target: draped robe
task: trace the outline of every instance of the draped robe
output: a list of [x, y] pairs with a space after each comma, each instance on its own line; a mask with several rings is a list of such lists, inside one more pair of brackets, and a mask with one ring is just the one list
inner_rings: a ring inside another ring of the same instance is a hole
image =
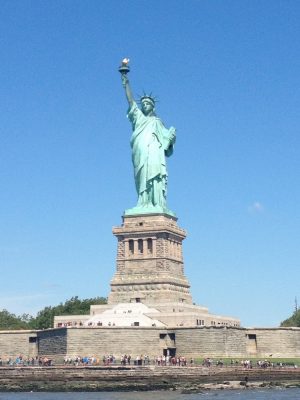
[[138, 196], [138, 206], [157, 206], [166, 207], [167, 176], [166, 157], [172, 155], [174, 139], [172, 140], [171, 131], [165, 127], [160, 119], [156, 115], [149, 116], [145, 116], [134, 101], [128, 112], [128, 117], [132, 124], [133, 131], [130, 142], [132, 150], [132, 159], [134, 170], [135, 183]]

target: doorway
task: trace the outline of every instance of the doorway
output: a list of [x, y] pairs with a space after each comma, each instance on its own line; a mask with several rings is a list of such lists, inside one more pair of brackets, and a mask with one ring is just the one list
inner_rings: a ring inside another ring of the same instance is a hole
[[176, 353], [176, 348], [172, 348], [168, 347], [169, 348], [163, 349], [163, 355], [166, 356], [175, 357]]

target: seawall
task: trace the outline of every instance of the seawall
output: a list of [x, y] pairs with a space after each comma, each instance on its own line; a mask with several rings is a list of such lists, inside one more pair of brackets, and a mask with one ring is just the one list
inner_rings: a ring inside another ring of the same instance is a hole
[[292, 384], [300, 385], [300, 370], [292, 368], [271, 368], [263, 369], [259, 368], [247, 369], [239, 367], [161, 367], [157, 366], [141, 367], [123, 367], [119, 366], [109, 367], [74, 367], [0, 367], [0, 392], [15, 391], [127, 391], [168, 390], [199, 391], [212, 388], [256, 387], [260, 386]]

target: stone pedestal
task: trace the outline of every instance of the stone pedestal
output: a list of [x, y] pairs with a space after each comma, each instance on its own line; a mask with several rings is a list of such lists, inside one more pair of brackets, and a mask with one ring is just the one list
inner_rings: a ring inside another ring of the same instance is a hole
[[[55, 327], [72, 326], [100, 328], [107, 327], [114, 329], [118, 327], [132, 327], [133, 332], [132, 352], [136, 350], [135, 346], [137, 338], [140, 343], [145, 332], [137, 330], [147, 328], [202, 327], [206, 326], [219, 327], [240, 326], [240, 321], [235, 318], [210, 314], [207, 308], [193, 304], [188, 281], [184, 274], [184, 266], [182, 250], [182, 243], [186, 236], [186, 232], [177, 225], [177, 218], [167, 214], [152, 214], [140, 215], [124, 215], [122, 226], [112, 228], [118, 241], [116, 267], [116, 271], [111, 283], [111, 291], [108, 297], [108, 305], [91, 305], [89, 316], [55, 316]], [[164, 339], [164, 351], [175, 351], [175, 344], [171, 345]], [[121, 338], [123, 344], [128, 338]]]
[[141, 302], [147, 305], [153, 305], [163, 303], [179, 303], [192, 304], [192, 298], [189, 290], [190, 286], [188, 281], [184, 274], [184, 266], [182, 250], [182, 242], [186, 236], [186, 232], [177, 225], [177, 218], [164, 214], [148, 214], [146, 215], [124, 216], [122, 226], [113, 228], [113, 234], [118, 238], [118, 243], [116, 272], [111, 282], [111, 292], [108, 298], [108, 304]]

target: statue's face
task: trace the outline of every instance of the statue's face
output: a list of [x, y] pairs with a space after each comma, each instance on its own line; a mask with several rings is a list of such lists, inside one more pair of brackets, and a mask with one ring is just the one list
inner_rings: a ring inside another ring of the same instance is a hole
[[153, 105], [150, 101], [146, 100], [143, 100], [141, 105], [142, 111], [145, 114], [143, 115], [148, 115], [152, 113], [154, 109]]

